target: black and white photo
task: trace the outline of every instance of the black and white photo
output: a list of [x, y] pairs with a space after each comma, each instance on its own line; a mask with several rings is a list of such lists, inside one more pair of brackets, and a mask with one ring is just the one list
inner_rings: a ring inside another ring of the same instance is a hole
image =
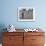
[[35, 19], [35, 8], [27, 7], [19, 7], [18, 10], [18, 20], [21, 21], [34, 21]]

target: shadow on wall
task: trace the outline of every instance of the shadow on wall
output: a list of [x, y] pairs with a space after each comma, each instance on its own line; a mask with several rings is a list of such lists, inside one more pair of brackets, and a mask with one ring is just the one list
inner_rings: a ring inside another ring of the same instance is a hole
[[2, 43], [2, 36], [3, 36], [2, 32], [4, 32], [7, 31], [2, 29], [6, 28], [4, 24], [0, 24], [0, 43]]

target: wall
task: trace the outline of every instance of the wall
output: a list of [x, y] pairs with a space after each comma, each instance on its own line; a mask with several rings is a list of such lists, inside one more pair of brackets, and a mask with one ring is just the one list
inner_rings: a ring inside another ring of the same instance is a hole
[[[44, 29], [45, 33], [46, 31], [46, 0], [0, 0], [0, 31], [2, 31], [2, 29], [6, 27], [10, 24], [12, 24], [17, 28], [22, 28], [20, 29], [27, 28], [33, 28], [42, 27], [40, 28]], [[34, 22], [18, 22], [17, 19], [17, 8], [22, 6], [23, 7], [34, 7], [36, 11], [36, 21]]]
[[[28, 27], [32, 28], [31, 27], [33, 28], [36, 27], [34, 28], [39, 27], [46, 28], [46, 7], [45, 3], [46, 5], [46, 0], [0, 0], [0, 25], [3, 25], [2, 27], [7, 26], [10, 24], [12, 24], [17, 28], [22, 28], [20, 29], [26, 28], [30, 28]], [[34, 7], [36, 11], [36, 18], [35, 22], [18, 22], [17, 19], [17, 8], [22, 6], [23, 7]], [[0, 26], [0, 27], [1, 27], [2, 26]]]

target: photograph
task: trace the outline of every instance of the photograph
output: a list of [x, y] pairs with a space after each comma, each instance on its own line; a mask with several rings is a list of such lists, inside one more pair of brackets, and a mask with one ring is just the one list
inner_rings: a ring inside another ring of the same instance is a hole
[[31, 21], [35, 20], [35, 8], [27, 7], [19, 7], [18, 10], [18, 20], [23, 21]]

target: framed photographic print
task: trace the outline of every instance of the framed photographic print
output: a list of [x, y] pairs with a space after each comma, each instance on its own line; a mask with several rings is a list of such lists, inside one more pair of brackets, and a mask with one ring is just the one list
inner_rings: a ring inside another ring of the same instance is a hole
[[27, 7], [19, 7], [18, 10], [18, 14], [17, 12], [18, 16], [18, 21], [35, 21], [35, 8]]

